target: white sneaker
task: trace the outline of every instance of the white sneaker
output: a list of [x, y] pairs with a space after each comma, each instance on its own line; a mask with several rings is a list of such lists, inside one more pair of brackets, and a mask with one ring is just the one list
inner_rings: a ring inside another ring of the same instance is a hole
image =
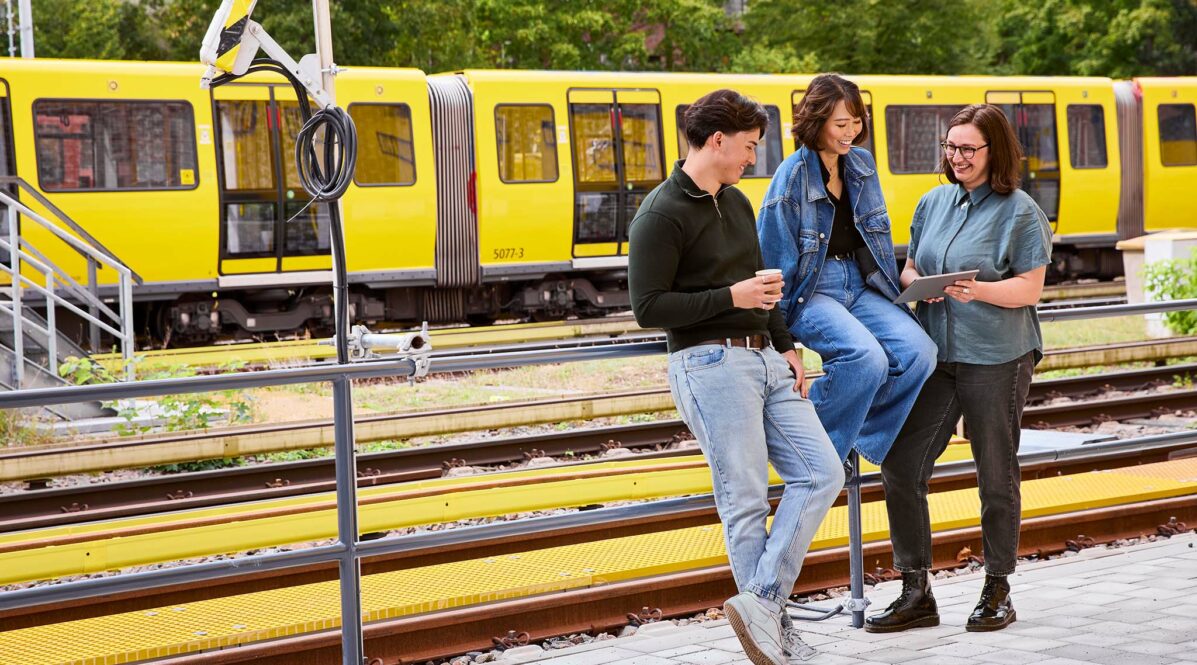
[[780, 621], [780, 617], [766, 609], [751, 592], [741, 592], [725, 602], [724, 611], [747, 656], [754, 665], [788, 665], [782, 644]]
[[818, 653], [815, 649], [803, 641], [798, 630], [787, 613], [783, 611], [781, 618], [781, 627], [784, 651], [788, 659], [788, 664], [792, 665], [810, 660]]

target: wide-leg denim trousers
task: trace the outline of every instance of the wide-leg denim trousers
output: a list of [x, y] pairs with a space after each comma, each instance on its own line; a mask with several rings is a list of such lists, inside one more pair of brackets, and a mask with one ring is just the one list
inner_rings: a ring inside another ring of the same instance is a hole
[[1034, 359], [1032, 352], [1014, 360], [994, 365], [942, 362], [927, 381], [895, 445], [881, 466], [895, 566], [898, 571], [909, 572], [929, 569], [932, 564], [932, 537], [927, 495], [935, 461], [946, 449], [956, 424], [962, 415], [976, 465], [985, 570], [992, 575], [1010, 575], [1016, 568], [1021, 519], [1020, 470], [1018, 459], [1022, 415], [1032, 378]]
[[935, 369], [938, 349], [913, 316], [866, 284], [855, 259], [842, 260], [829, 257], [821, 269], [815, 291], [797, 323], [797, 335], [802, 344], [822, 357], [824, 375], [812, 383], [810, 398], [841, 459], [845, 459], [852, 448], [873, 463], [880, 464], [893, 444], [923, 384]]
[[[842, 465], [809, 400], [793, 390], [795, 377], [784, 357], [773, 349], [756, 350], [710, 344], [691, 347], [674, 352], [669, 357], [669, 381], [675, 405], [699, 443], [711, 470], [714, 494], [737, 587], [782, 605], [792, 592], [814, 534], [845, 483]], [[785, 485], [770, 528], [766, 529], [770, 505], [767, 497], [770, 461]]]

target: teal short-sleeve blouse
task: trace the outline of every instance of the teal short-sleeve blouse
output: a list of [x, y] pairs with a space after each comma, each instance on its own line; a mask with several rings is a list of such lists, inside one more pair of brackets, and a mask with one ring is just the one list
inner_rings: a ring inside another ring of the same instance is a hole
[[[939, 186], [924, 195], [917, 206], [912, 224], [908, 254], [922, 276], [977, 269], [977, 281], [996, 282], [1050, 263], [1052, 233], [1046, 216], [1032, 198], [1020, 189], [1007, 194], [995, 193], [987, 183], [970, 192], [957, 184]], [[963, 303], [947, 298], [938, 303], [918, 303], [916, 312], [923, 327], [939, 347], [939, 361], [990, 365], [1008, 362], [1034, 350], [1036, 363], [1042, 356], [1042, 336], [1035, 307], [1006, 308], [975, 301]]]

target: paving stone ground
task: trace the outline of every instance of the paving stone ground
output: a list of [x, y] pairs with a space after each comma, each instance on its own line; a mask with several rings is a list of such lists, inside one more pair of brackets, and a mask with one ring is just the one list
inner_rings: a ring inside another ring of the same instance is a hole
[[[984, 574], [977, 573], [935, 582], [934, 588], [942, 619], [941, 626], [895, 634], [871, 634], [852, 627], [849, 617], [837, 617], [818, 623], [804, 624], [806, 641], [820, 651], [810, 665], [874, 665], [880, 663], [919, 665], [1035, 664], [1042, 665], [1149, 665], [1197, 662], [1197, 534], [1189, 533], [1168, 539], [1116, 549], [1089, 549], [1068, 558], [1021, 565], [1011, 580], [1018, 620], [1005, 630], [991, 633], [968, 633], [962, 627], [979, 594]], [[669, 623], [642, 629], [635, 635], [558, 651], [504, 655], [499, 662], [534, 662], [545, 665], [654, 665], [749, 664], [726, 620], [679, 627]], [[872, 610], [883, 608], [899, 594], [900, 582], [886, 582], [868, 592]]]

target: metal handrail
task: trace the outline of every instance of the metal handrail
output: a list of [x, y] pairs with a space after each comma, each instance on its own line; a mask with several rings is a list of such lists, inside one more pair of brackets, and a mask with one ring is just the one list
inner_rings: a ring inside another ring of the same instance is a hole
[[[132, 283], [142, 279], [20, 177], [0, 177], [0, 185], [17, 185], [59, 217], [58, 222], [70, 228], [71, 233], [29, 208], [0, 187], [0, 204], [7, 209], [8, 239], [0, 239], [0, 247], [9, 253], [9, 265], [1, 267], [11, 278], [11, 308], [4, 309], [13, 319], [13, 350], [15, 357], [13, 369], [13, 384], [20, 389], [24, 380], [25, 368], [25, 350], [24, 329], [31, 326], [46, 333], [50, 372], [57, 375], [57, 346], [56, 307], [61, 306], [76, 314], [90, 326], [93, 348], [98, 345], [100, 329], [115, 336], [121, 345], [126, 381], [134, 378], [135, 333], [132, 312]], [[22, 215], [67, 245], [88, 262], [89, 284], [86, 290], [74, 278], [21, 236], [19, 220]], [[108, 306], [96, 296], [95, 269], [99, 266], [109, 267], [118, 275], [119, 313]], [[44, 297], [47, 312], [45, 328], [26, 316], [23, 291], [28, 288]], [[45, 277], [44, 287], [23, 274], [22, 265], [33, 267]], [[59, 292], [57, 286], [65, 287], [66, 294], [74, 296], [91, 310], [86, 311]], [[112, 320], [113, 326], [104, 320], [104, 316]]]
[[[0, 176], [0, 185], [15, 185], [26, 192], [66, 225], [77, 235], [93, 247], [97, 248], [120, 264], [126, 265], [118, 256], [90, 234], [64, 212], [47, 199], [44, 195], [22, 178], [18, 176]], [[130, 268], [130, 273], [136, 283], [141, 286], [144, 282], [143, 278]], [[0, 194], [4, 194], [4, 190], [0, 188]]]
[[[14, 272], [12, 266], [4, 266], [0, 265], [0, 269], [12, 277], [14, 288], [19, 280], [30, 288], [48, 298], [53, 298], [56, 303], [72, 311], [81, 317], [90, 318], [90, 314], [82, 310], [70, 300], [62, 297], [53, 289], [43, 287], [25, 275]], [[53, 267], [47, 266], [40, 261], [33, 260], [23, 251], [18, 250], [18, 254], [22, 255], [34, 267], [41, 270], [43, 276], [47, 277], [48, 281], [54, 277], [61, 277]], [[97, 319], [95, 323], [112, 335], [119, 337], [125, 336], [120, 331]], [[119, 325], [121, 320], [120, 316], [105, 304], [103, 311]], [[0, 249], [8, 249], [8, 243], [0, 239]]]
[[[44, 406], [61, 403], [156, 396], [186, 392], [205, 392], [325, 381], [334, 383], [334, 395], [349, 393], [343, 389], [352, 379], [415, 375], [430, 349], [421, 349], [419, 359], [407, 358], [205, 376], [186, 377], [124, 383], [21, 390], [0, 394], [0, 409]], [[414, 536], [398, 536], [362, 543], [355, 529], [341, 533], [337, 542], [300, 553], [281, 553], [186, 566], [107, 579], [75, 581], [20, 591], [0, 592], [0, 609], [26, 606], [51, 599], [77, 599], [110, 593], [118, 589], [140, 589], [177, 584], [188, 580], [215, 579], [250, 570], [276, 569], [311, 563], [342, 562], [348, 556], [356, 564], [365, 555], [400, 550], [420, 541]], [[545, 349], [538, 352], [491, 354], [456, 359], [459, 369], [499, 366], [502, 362], [558, 362], [662, 353], [665, 345], [658, 341], [643, 341], [614, 347], [600, 346], [570, 350]], [[337, 474], [336, 487], [338, 522], [357, 513], [351, 401], [334, 408], [334, 448], [337, 467], [351, 471]], [[849, 549], [851, 558], [852, 598], [846, 605], [852, 612], [855, 627], [862, 625], [865, 602], [862, 589], [860, 498], [861, 480], [875, 480], [873, 475], [862, 478], [856, 465], [847, 484], [849, 495]], [[1164, 443], [1162, 437], [1154, 438], [1094, 445], [1088, 450], [1098, 454], [1112, 454], [1137, 444], [1147, 448]], [[361, 636], [362, 620], [360, 613], [343, 614], [341, 626], [346, 635]], [[513, 529], [536, 524], [547, 524], [553, 517], [500, 523], [502, 529]], [[341, 576], [342, 595], [360, 593], [356, 576]], [[708, 501], [708, 497], [645, 503], [646, 507], [678, 506], [678, 502]], [[468, 527], [435, 537], [476, 537], [480, 532]], [[966, 467], [957, 463], [944, 471], [958, 471]]]
[[[65, 280], [63, 286], [67, 287], [67, 291], [80, 301], [105, 313], [114, 320], [119, 320], [119, 315], [105, 304], [98, 296], [94, 294], [68, 274], [58, 274], [59, 280]], [[23, 245], [23, 250], [28, 252], [43, 263], [49, 265], [53, 262], [27, 240]], [[5, 247], [9, 243], [0, 237], [0, 241]]]

